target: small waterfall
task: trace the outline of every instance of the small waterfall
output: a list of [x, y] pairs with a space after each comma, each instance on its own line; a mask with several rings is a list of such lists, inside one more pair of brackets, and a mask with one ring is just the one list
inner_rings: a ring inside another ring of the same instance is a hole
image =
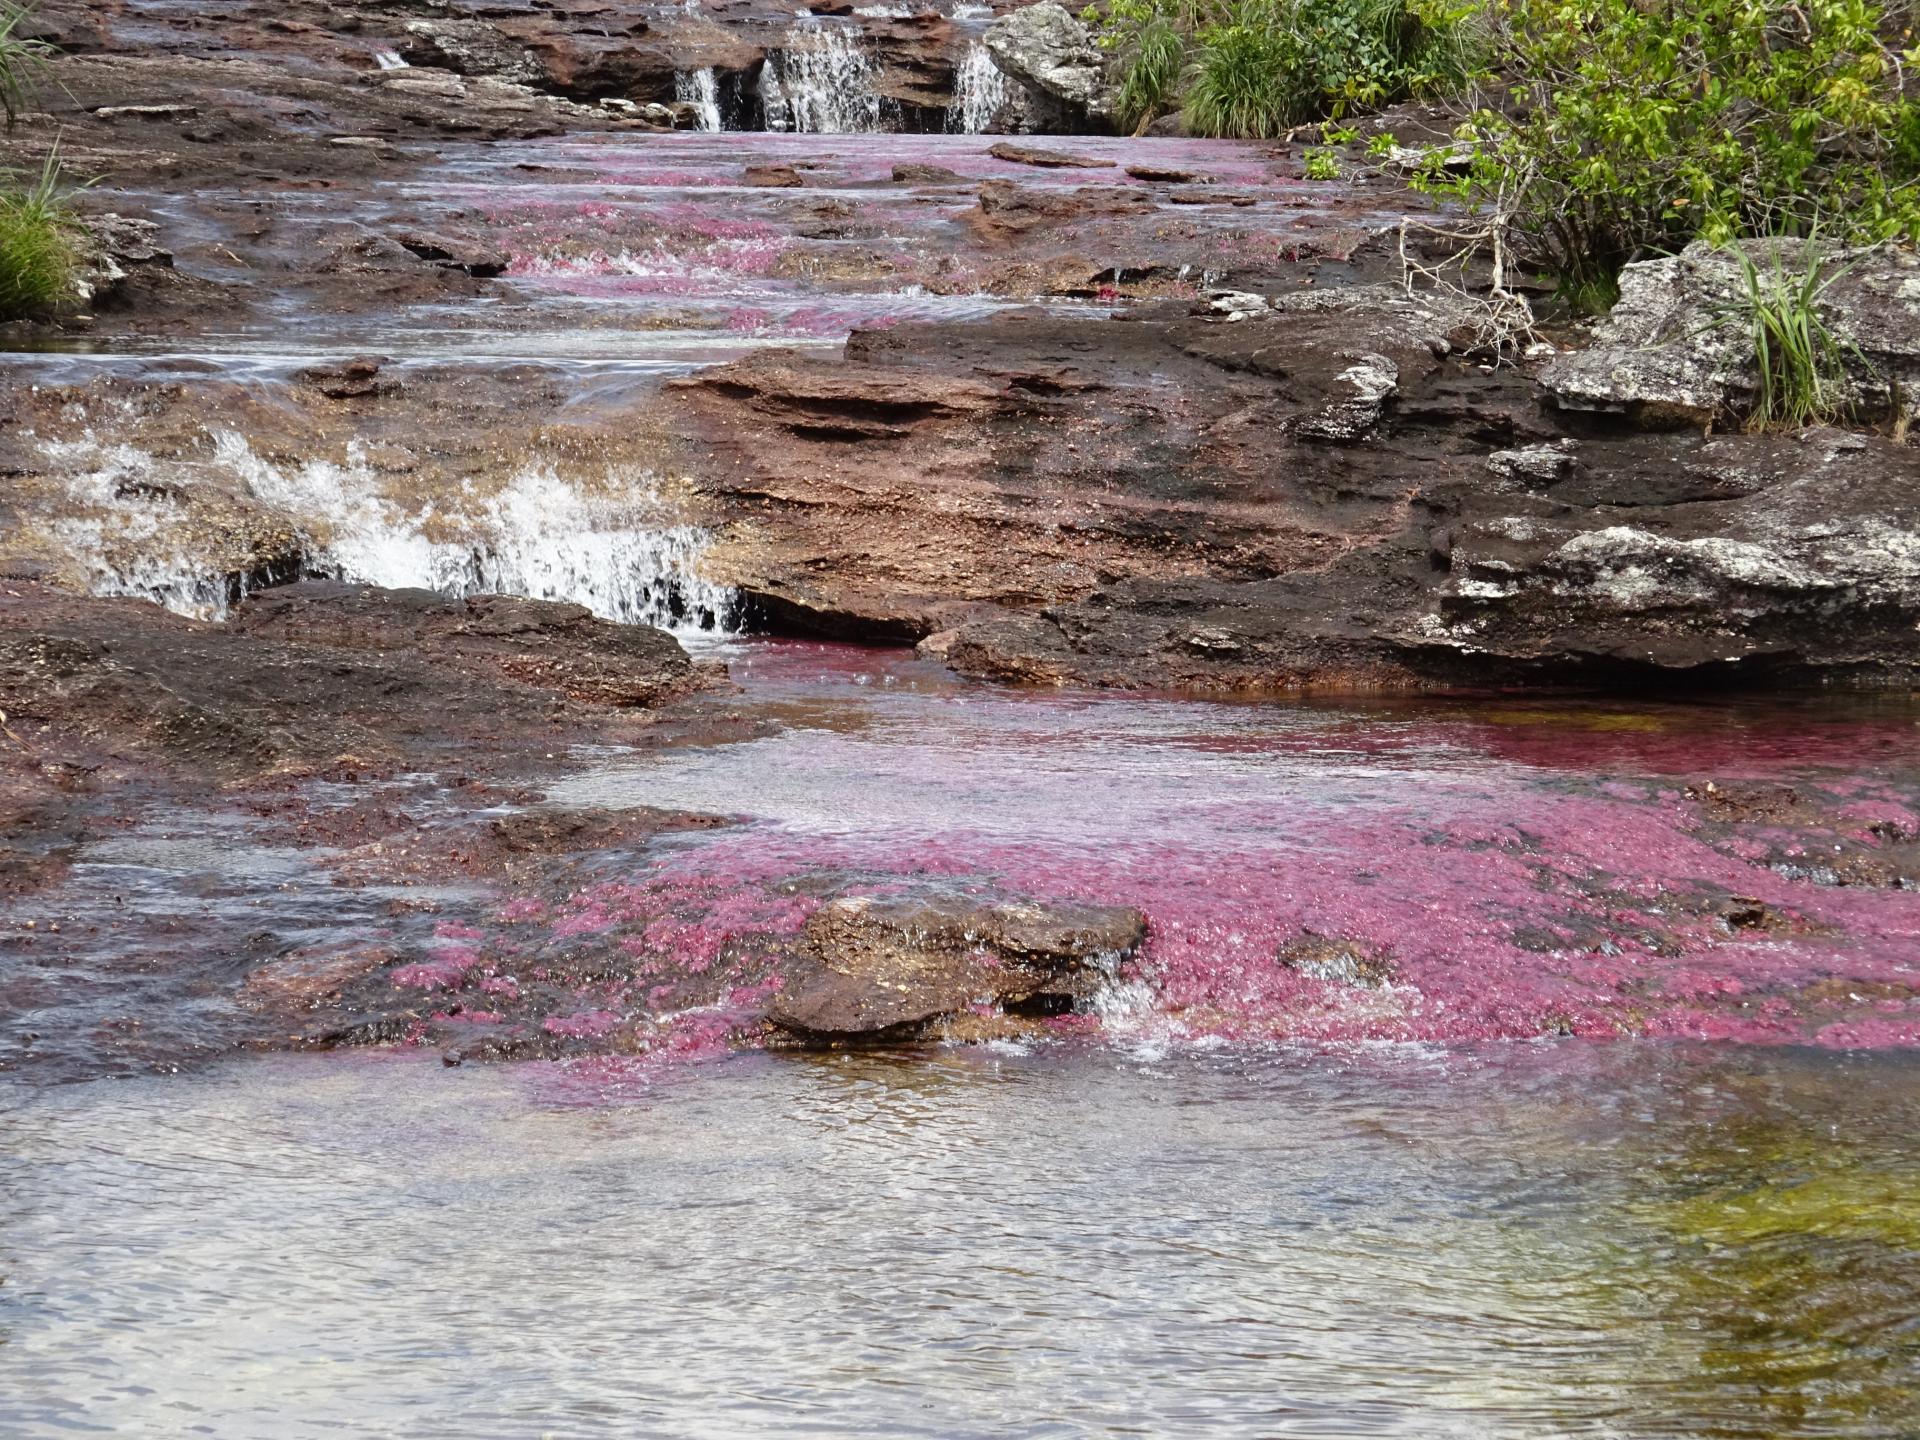
[[762, 73], [762, 93], [768, 130], [816, 133], [868, 133], [880, 131], [881, 105], [877, 90], [878, 68], [848, 28], [823, 25], [819, 18], [801, 17], [788, 33], [786, 47], [771, 54]]
[[383, 49], [376, 52], [374, 58], [376, 63], [381, 71], [395, 71], [411, 68], [406, 60], [393, 50]]
[[988, 132], [1010, 97], [1007, 77], [993, 62], [985, 44], [977, 39], [971, 42], [961, 62], [955, 69], [954, 98], [948, 112], [947, 128], [951, 133], [979, 134]]
[[[415, 511], [382, 497], [375, 472], [357, 447], [349, 447], [344, 463], [313, 459], [293, 467], [264, 460], [238, 433], [219, 432], [211, 462], [183, 467], [217, 474], [301, 536], [305, 572], [394, 588], [418, 587], [453, 595], [497, 593], [581, 604], [603, 619], [687, 631], [729, 632], [737, 622], [737, 596], [697, 573], [711, 536], [696, 526], [669, 523], [649, 475], [609, 474], [605, 488], [590, 491], [563, 479], [551, 465], [528, 464], [490, 495], [470, 486]], [[49, 459], [66, 471], [70, 498], [87, 514], [62, 518], [53, 527], [96, 594], [144, 597], [196, 618], [223, 619], [233, 599], [228, 578], [191, 540], [191, 518], [174, 500], [170, 464], [130, 447], [76, 442], [42, 446]]]
[[713, 68], [709, 67], [695, 71], [677, 73], [675, 79], [676, 101], [696, 107], [699, 118], [698, 130], [705, 132], [717, 132], [723, 129], [717, 77]]

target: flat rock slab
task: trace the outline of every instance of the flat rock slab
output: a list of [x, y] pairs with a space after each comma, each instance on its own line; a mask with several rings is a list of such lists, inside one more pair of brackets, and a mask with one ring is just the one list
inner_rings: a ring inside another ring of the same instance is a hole
[[998, 142], [989, 147], [989, 154], [997, 159], [1044, 168], [1102, 169], [1114, 167], [1116, 162], [1079, 155], [1073, 153], [1020, 145], [1009, 142]]
[[1201, 185], [1213, 183], [1215, 177], [1204, 173], [1186, 169], [1148, 164], [1130, 164], [1125, 167], [1125, 173], [1133, 178], [1152, 183], [1165, 183], [1187, 185]]

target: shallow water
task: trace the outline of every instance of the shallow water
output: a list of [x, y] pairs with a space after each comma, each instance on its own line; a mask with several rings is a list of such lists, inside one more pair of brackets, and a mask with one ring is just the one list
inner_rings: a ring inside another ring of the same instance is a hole
[[[7, 1177], [0, 1230], [0, 1431], [24, 1439], [101, 1430], [150, 1436], [1167, 1436], [1892, 1436], [1920, 1423], [1920, 1066], [1911, 1058], [1577, 1046], [1457, 1053], [1400, 1048], [1327, 1054], [1185, 1052], [1153, 1063], [1117, 1051], [729, 1061], [645, 1081], [604, 1069], [463, 1069], [369, 1059], [261, 1059], [188, 1079], [100, 1083], [11, 1098], [0, 1132]], [[1834, 1186], [1881, 1203], [1833, 1207]]]

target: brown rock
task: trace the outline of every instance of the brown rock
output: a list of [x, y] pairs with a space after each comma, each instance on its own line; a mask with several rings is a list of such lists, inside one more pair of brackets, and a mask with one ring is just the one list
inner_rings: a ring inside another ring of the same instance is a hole
[[749, 186], [771, 188], [798, 188], [805, 184], [804, 179], [794, 167], [784, 164], [756, 164], [745, 167], [742, 181]]
[[1090, 999], [1145, 938], [1145, 920], [1138, 912], [1114, 907], [1042, 904], [1005, 897], [931, 891], [906, 897], [844, 898], [830, 902], [809, 919], [801, 945], [787, 964], [785, 985], [769, 1009], [768, 1020], [808, 1044], [832, 1044], [900, 1039], [943, 1017], [962, 1014], [979, 1005], [1034, 1015], [1060, 1013]]
[[1021, 145], [1002, 140], [989, 147], [988, 153], [997, 159], [1044, 168], [1098, 169], [1115, 167], [1116, 162], [1071, 153]]

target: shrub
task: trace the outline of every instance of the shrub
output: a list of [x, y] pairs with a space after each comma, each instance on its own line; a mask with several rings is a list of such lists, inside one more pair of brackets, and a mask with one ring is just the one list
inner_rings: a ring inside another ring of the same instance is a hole
[[20, 112], [30, 105], [54, 48], [46, 42], [25, 37], [20, 32], [33, 12], [33, 5], [0, 0], [0, 112], [4, 113], [6, 129], [12, 130]]
[[1676, 250], [1693, 238], [1807, 234], [1816, 228], [1841, 243], [1920, 236], [1920, 117], [1902, 93], [1903, 64], [1883, 36], [1891, 28], [1874, 0], [1662, 0], [1495, 0], [1504, 72], [1514, 77], [1504, 107], [1479, 109], [1461, 129], [1479, 147], [1476, 162], [1459, 181], [1430, 175], [1427, 188], [1456, 191], [1490, 215], [1517, 258], [1550, 272], [1574, 307], [1593, 311], [1611, 303], [1620, 267], [1639, 258]]
[[1306, 179], [1319, 181], [1336, 180], [1340, 175], [1340, 169], [1337, 158], [1331, 150], [1323, 148], [1311, 148], [1305, 154], [1304, 174]]
[[0, 178], [0, 322], [52, 312], [75, 296], [78, 264], [72, 237], [73, 227], [57, 157], [50, 157], [37, 175], [10, 183]]
[[1111, 0], [1086, 14], [1101, 29], [1101, 44], [1114, 52], [1120, 119], [1132, 128], [1181, 103], [1188, 130], [1205, 135], [1270, 138], [1321, 117], [1461, 84], [1479, 63], [1478, 0]]

